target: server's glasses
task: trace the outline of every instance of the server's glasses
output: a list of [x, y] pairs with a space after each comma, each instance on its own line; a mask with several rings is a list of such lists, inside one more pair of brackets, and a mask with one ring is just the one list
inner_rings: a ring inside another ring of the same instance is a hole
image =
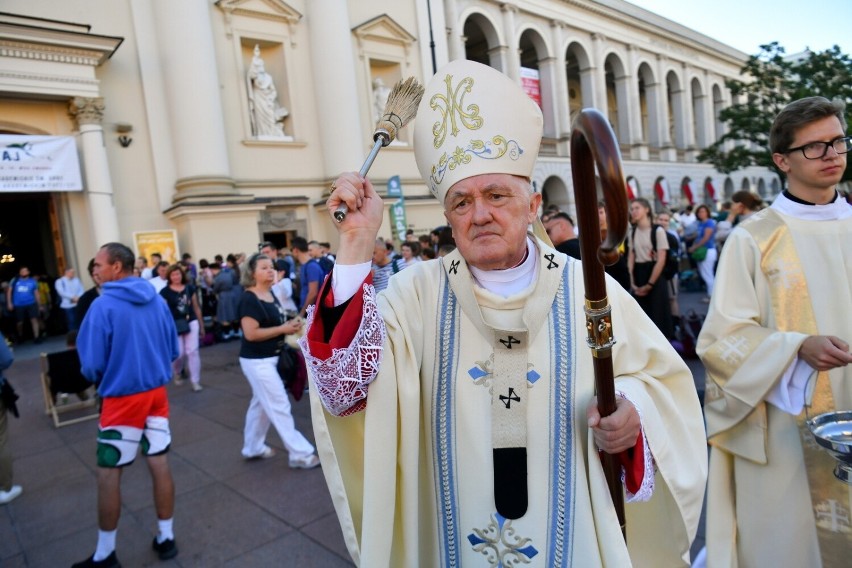
[[839, 137], [829, 142], [812, 142], [798, 147], [790, 148], [784, 153], [787, 154], [799, 150], [801, 150], [805, 158], [813, 160], [824, 158], [828, 151], [829, 147], [833, 148], [838, 155], [848, 153], [852, 148], [852, 137], [848, 136], [844, 137]]

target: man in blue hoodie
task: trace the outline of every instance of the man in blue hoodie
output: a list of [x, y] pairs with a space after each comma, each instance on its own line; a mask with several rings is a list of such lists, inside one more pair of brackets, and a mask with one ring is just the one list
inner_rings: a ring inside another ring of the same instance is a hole
[[101, 247], [94, 260], [94, 273], [102, 284], [102, 295], [92, 303], [81, 327], [77, 341], [83, 375], [96, 384], [102, 400], [97, 449], [99, 534], [96, 552], [89, 558], [72, 567], [120, 567], [115, 552], [115, 541], [121, 506], [120, 484], [122, 468], [133, 463], [140, 443], [152, 476], [159, 532], [152, 545], [161, 560], [178, 555], [172, 527], [174, 504], [174, 486], [167, 459], [171, 439], [169, 427], [166, 386], [172, 376], [171, 363], [179, 355], [176, 328], [166, 303], [148, 282], [133, 275], [134, 253], [121, 243], [110, 243]]

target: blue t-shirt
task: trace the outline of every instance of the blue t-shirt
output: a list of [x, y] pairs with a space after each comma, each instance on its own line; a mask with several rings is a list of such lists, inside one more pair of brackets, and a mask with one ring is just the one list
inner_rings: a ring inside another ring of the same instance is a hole
[[698, 224], [698, 230], [696, 240], [699, 241], [702, 239], [705, 232], [708, 228], [712, 230], [710, 237], [702, 246], [704, 246], [709, 249], [713, 249], [716, 248], [715, 242], [716, 222], [712, 219], [708, 219]]
[[318, 290], [321, 285], [325, 276], [325, 272], [315, 258], [300, 266], [300, 309], [305, 303], [307, 297], [309, 284], [316, 281]]
[[36, 303], [36, 291], [38, 286], [36, 281], [32, 278], [23, 279], [19, 277], [14, 280], [14, 286], [12, 296], [12, 302], [15, 307], [20, 307], [32, 305]]

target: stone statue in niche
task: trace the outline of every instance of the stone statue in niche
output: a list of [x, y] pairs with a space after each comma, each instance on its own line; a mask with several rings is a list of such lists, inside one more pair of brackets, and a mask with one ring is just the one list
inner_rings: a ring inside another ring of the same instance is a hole
[[278, 95], [272, 76], [266, 72], [264, 62], [260, 54], [259, 46], [255, 45], [251, 64], [247, 74], [247, 82], [252, 133], [255, 138], [261, 140], [288, 140], [293, 139], [284, 132], [284, 119], [289, 115], [289, 111], [278, 103]]
[[384, 111], [391, 89], [384, 85], [384, 80], [380, 77], [378, 77], [373, 80], [373, 100], [374, 122], [378, 122], [383, 115]]

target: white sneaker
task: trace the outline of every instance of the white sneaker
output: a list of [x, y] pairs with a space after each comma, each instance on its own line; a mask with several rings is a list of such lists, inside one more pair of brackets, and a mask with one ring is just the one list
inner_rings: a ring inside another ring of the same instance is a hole
[[312, 454], [308, 456], [303, 458], [289, 458], [289, 467], [295, 469], [312, 469], [318, 467], [320, 464], [320, 460], [316, 454]]
[[9, 491], [4, 491], [0, 490], [0, 505], [6, 504], [12, 501], [16, 498], [21, 495], [22, 491], [22, 487], [18, 485], [13, 485]]
[[247, 460], [272, 459], [277, 453], [271, 448], [267, 447], [264, 451], [259, 454], [248, 456], [244, 454], [244, 458]]
[[193, 383], [192, 386], [192, 391], [194, 392], [198, 392], [202, 390], [203, 390], [203, 386], [199, 383]]

